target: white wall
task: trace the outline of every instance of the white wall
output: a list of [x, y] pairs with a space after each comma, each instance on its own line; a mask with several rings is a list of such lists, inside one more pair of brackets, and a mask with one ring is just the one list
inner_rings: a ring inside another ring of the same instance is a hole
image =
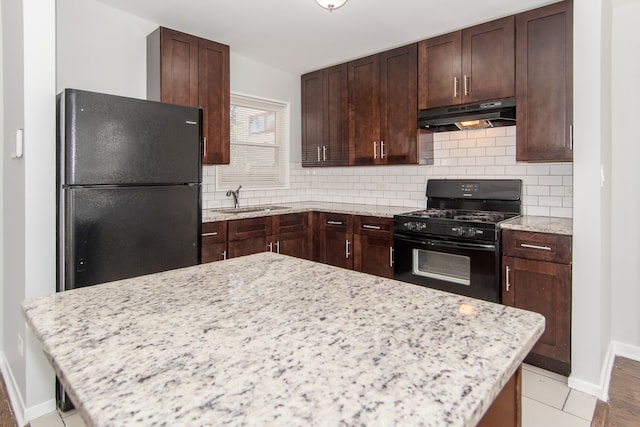
[[[574, 2], [574, 198], [572, 337], [572, 372], [569, 385], [601, 396], [606, 376], [604, 371], [611, 334], [611, 316], [610, 215], [611, 172], [610, 155], [610, 60], [611, 8], [609, 0], [582, 0]], [[605, 181], [601, 186], [601, 171]]]
[[57, 43], [57, 80], [56, 84], [58, 93], [66, 88], [72, 88], [146, 99], [146, 36], [156, 28], [157, 24], [119, 11], [92, 0], [57, 0]]
[[638, 219], [640, 210], [640, 191], [636, 188], [640, 182], [640, 129], [637, 122], [640, 115], [640, 86], [629, 83], [638, 81], [640, 74], [640, 32], [637, 27], [640, 20], [640, 1], [616, 1], [613, 9], [612, 90], [613, 103], [612, 114], [612, 250], [611, 254], [612, 264], [613, 317], [612, 324], [614, 340], [640, 348], [640, 311], [638, 307], [640, 298], [640, 222], [628, 218]]
[[[50, 411], [53, 407], [53, 374], [41, 351], [28, 332], [20, 310], [20, 303], [26, 298], [50, 293], [55, 290], [55, 186], [55, 168], [52, 160], [55, 156], [55, 4], [47, 0], [2, 0], [3, 31], [4, 138], [7, 142], [19, 127], [24, 129], [24, 158], [11, 159], [11, 143], [3, 146], [4, 246], [12, 249], [4, 251], [3, 287], [4, 291], [3, 312], [5, 353], [8, 364], [7, 381], [10, 395], [20, 397], [12, 399], [19, 421]], [[17, 348], [18, 336], [24, 341], [24, 357]]]
[[[4, 153], [0, 152], [2, 156], [0, 159], [0, 307], [4, 307], [4, 282], [3, 278], [4, 266], [4, 231], [3, 209], [4, 198], [3, 194], [4, 180]], [[0, 30], [0, 141], [3, 147], [5, 146], [4, 131], [4, 102], [3, 80], [3, 35]], [[0, 360], [4, 360], [4, 349], [5, 345], [4, 338], [4, 316], [0, 316]], [[2, 21], [2, 8], [0, 4], [0, 24]]]

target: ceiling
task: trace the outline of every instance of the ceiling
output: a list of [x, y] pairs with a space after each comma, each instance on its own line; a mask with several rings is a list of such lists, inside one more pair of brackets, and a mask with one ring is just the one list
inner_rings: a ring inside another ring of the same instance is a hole
[[349, 0], [342, 8], [330, 12], [318, 6], [313, 0], [99, 0], [103, 3], [164, 26], [229, 45], [233, 53], [296, 75], [448, 32], [551, 3], [558, 0]]

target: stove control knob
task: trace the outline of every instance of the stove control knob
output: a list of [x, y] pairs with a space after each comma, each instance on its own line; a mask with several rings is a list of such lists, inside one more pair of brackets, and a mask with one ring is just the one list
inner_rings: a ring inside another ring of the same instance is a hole
[[465, 234], [466, 237], [474, 237], [476, 234], [476, 229], [471, 227], [470, 227], [466, 229], [464, 234]]
[[405, 222], [404, 224], [404, 228], [408, 230], [413, 230], [415, 226], [415, 224], [411, 222]]
[[452, 227], [451, 231], [457, 235], [459, 236], [463, 236], [464, 231], [462, 226], [458, 226], [460, 227]]

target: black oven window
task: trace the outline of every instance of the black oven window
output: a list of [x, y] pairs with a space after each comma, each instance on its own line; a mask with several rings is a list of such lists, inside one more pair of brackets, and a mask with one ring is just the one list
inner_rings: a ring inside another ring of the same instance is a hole
[[466, 286], [470, 285], [471, 272], [470, 265], [470, 257], [466, 256], [420, 249], [413, 249], [413, 274], [419, 276], [445, 281]]

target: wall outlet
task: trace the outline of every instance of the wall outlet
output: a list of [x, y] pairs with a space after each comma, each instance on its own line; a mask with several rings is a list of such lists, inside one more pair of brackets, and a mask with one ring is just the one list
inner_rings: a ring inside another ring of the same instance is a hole
[[17, 346], [18, 352], [22, 358], [24, 355], [24, 346], [23, 339], [20, 333], [17, 336]]

